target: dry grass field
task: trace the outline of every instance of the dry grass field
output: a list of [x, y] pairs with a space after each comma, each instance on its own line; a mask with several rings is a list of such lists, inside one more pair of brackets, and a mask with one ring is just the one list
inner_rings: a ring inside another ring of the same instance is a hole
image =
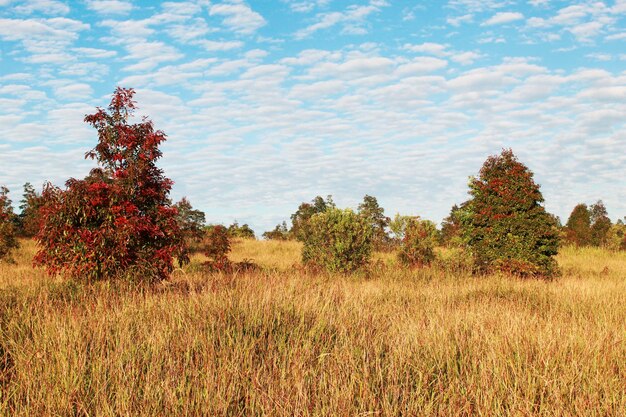
[[14, 265], [0, 264], [0, 416], [137, 416], [141, 415], [282, 416], [626, 416], [626, 254], [593, 249], [563, 249], [558, 258], [564, 276], [551, 282], [491, 276], [476, 277], [440, 266], [414, 271], [397, 268], [390, 254], [378, 254], [379, 264], [370, 272], [351, 276], [310, 274], [297, 268], [300, 248], [297, 243], [244, 241], [235, 244], [232, 260], [251, 258], [264, 267], [263, 271], [232, 276], [200, 273], [198, 256], [184, 271], [178, 269], [169, 282], [155, 286], [127, 288], [120, 284], [79, 285], [30, 268], [34, 245], [25, 241]]

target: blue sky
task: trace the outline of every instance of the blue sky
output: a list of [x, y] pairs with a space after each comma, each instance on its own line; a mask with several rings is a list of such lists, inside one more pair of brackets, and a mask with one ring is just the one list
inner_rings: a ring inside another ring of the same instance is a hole
[[350, 1], [323, 0], [136, 2], [122, 1], [0, 0], [0, 183], [11, 188], [13, 201], [19, 200], [23, 183], [29, 181], [38, 187], [47, 179], [60, 186], [69, 177], [83, 178], [94, 164], [82, 158], [95, 144], [96, 133], [81, 120], [97, 106], [106, 106], [116, 86], [136, 88], [140, 116], [146, 114], [168, 135], [159, 164], [175, 182], [172, 198], [188, 197], [194, 206], [206, 212], [208, 222], [248, 222], [259, 234], [291, 215], [300, 202], [331, 194], [340, 207], [356, 207], [365, 194], [375, 195], [388, 214], [415, 214], [440, 222], [454, 204], [467, 199], [467, 177], [476, 173], [487, 156], [509, 147], [531, 168], [542, 187], [548, 210], [566, 219], [575, 204], [603, 199], [613, 220], [626, 215], [626, 0], [607, 1], [505, 0], [394, 1], [390, 0]]

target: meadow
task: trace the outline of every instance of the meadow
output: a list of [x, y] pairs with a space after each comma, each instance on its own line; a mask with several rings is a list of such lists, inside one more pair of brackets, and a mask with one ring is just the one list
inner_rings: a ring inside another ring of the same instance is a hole
[[[280, 416], [626, 416], [626, 252], [612, 252], [595, 248], [563, 248], [557, 258], [563, 274], [552, 281], [516, 279], [500, 275], [473, 276], [461, 266], [439, 262], [428, 268], [411, 270], [397, 265], [393, 254], [376, 253], [374, 266], [367, 272], [350, 275], [314, 274], [299, 267], [300, 243], [244, 240], [234, 243], [231, 260], [253, 259], [263, 269], [231, 275], [201, 271], [202, 256], [196, 255], [187, 267], [176, 270], [170, 280], [154, 286], [111, 283], [80, 284], [60, 277], [50, 278], [30, 264], [36, 245], [24, 240], [13, 264], [0, 264], [0, 416], [136, 416], [141, 415]], [[445, 250], [437, 249], [441, 258], [449, 255]]]

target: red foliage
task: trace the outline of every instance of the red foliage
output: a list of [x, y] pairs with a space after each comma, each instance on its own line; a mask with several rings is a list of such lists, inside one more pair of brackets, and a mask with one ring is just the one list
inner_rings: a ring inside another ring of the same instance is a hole
[[35, 258], [35, 263], [46, 267], [51, 274], [65, 272], [72, 276], [90, 279], [112, 278], [124, 276], [148, 281], [166, 278], [172, 269], [173, 254], [183, 244], [176, 218], [177, 212], [168, 198], [172, 183], [154, 163], [162, 155], [157, 146], [165, 140], [164, 132], [153, 130], [152, 122], [145, 120], [137, 124], [127, 124], [135, 108], [132, 89], [117, 88], [107, 112], [99, 108], [95, 114], [85, 116], [85, 121], [98, 129], [99, 143], [85, 157], [96, 159], [102, 167], [93, 170], [84, 180], [68, 179], [65, 191], [47, 184], [43, 194], [44, 205], [40, 210], [43, 225], [37, 237], [41, 248]]

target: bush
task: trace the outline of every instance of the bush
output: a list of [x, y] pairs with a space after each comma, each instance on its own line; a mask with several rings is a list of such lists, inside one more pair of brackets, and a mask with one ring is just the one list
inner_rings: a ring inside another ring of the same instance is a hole
[[283, 221], [282, 224], [278, 224], [273, 230], [264, 232], [262, 235], [263, 238], [267, 240], [289, 240], [289, 231], [285, 221]]
[[19, 244], [16, 238], [15, 221], [15, 216], [11, 205], [11, 201], [8, 197], [9, 190], [5, 187], [0, 187], [0, 262], [4, 260], [12, 261], [11, 252], [19, 247]]
[[475, 264], [481, 272], [500, 271], [523, 277], [539, 276], [550, 277], [558, 274], [558, 267], [553, 257], [557, 254], [559, 235], [555, 217], [547, 213], [541, 203], [544, 201], [538, 185], [534, 182], [532, 173], [526, 166], [519, 162], [511, 150], [504, 150], [500, 155], [488, 157], [477, 178], [472, 178], [469, 185], [471, 198], [462, 209], [461, 220], [463, 237], [475, 260]]
[[406, 225], [398, 257], [402, 264], [414, 267], [421, 267], [429, 265], [435, 258], [434, 248], [438, 239], [438, 232], [434, 223], [426, 220], [421, 220], [418, 218], [411, 218]]
[[331, 272], [352, 272], [368, 264], [372, 249], [372, 230], [368, 221], [349, 209], [344, 210], [329, 208], [323, 212], [313, 215], [308, 222], [308, 233], [305, 237], [302, 253], [302, 259], [304, 264], [312, 267], [323, 268]]
[[158, 147], [166, 138], [164, 133], [153, 128], [153, 123], [145, 119], [139, 124], [129, 124], [128, 120], [134, 112], [133, 90], [117, 88], [107, 111], [101, 109], [84, 119], [98, 131], [99, 141], [95, 148], [85, 156], [96, 160], [103, 168], [96, 168], [83, 180], [71, 179], [66, 182], [66, 191], [48, 184], [44, 189], [43, 196], [44, 205], [39, 209], [44, 224], [38, 234], [39, 250], [35, 258], [36, 264], [45, 266], [50, 274], [64, 272], [75, 278], [96, 279], [125, 278], [152, 281], [166, 278], [173, 268], [173, 256], [184, 242], [176, 219], [177, 211], [171, 204], [169, 193], [172, 183], [154, 163], [162, 155]]
[[222, 225], [216, 225], [207, 227], [205, 233], [202, 243], [204, 250], [204, 254], [211, 260], [207, 263], [212, 269], [223, 270], [230, 268], [230, 262], [228, 258], [228, 254], [231, 250], [229, 234], [227, 228]]

